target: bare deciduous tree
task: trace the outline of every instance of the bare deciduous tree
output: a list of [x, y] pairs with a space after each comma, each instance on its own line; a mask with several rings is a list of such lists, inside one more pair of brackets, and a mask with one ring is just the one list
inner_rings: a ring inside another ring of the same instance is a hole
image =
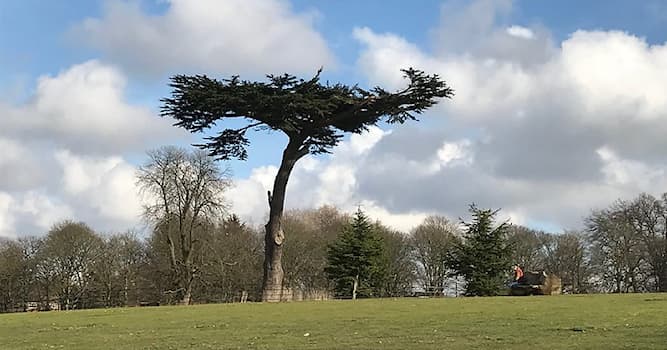
[[254, 301], [259, 301], [261, 297], [261, 284], [263, 248], [260, 234], [243, 222], [235, 215], [230, 215], [207, 236], [207, 243], [202, 255], [203, 261], [202, 273], [206, 276], [198, 288], [200, 296], [206, 301], [227, 302], [239, 301], [244, 298]]
[[135, 305], [137, 300], [130, 301], [130, 294], [137, 294], [133, 291], [135, 288], [140, 266], [144, 252], [142, 243], [133, 233], [126, 233], [124, 234], [117, 234], [104, 238], [102, 252], [96, 261], [95, 268], [95, 280], [98, 289], [101, 293], [103, 305], [107, 307], [116, 306]]
[[176, 282], [177, 290], [170, 291], [179, 295], [182, 304], [189, 304], [192, 297], [192, 288], [199, 269], [194, 259], [201, 249], [201, 241], [199, 237], [206, 226], [215, 221], [221, 220], [225, 209], [223, 194], [230, 184], [227, 170], [221, 170], [216, 161], [201, 150], [190, 151], [174, 147], [165, 147], [148, 153], [149, 159], [146, 164], [140, 167], [138, 173], [138, 182], [147, 198], [144, 215], [147, 220], [153, 224], [155, 229], [166, 241], [171, 268]]
[[624, 203], [626, 216], [630, 225], [634, 231], [640, 238], [643, 243], [646, 256], [646, 261], [651, 270], [652, 290], [660, 292], [667, 292], [667, 193], [665, 193], [660, 200], [650, 195], [646, 194], [642, 194], [630, 203]]
[[444, 217], [438, 216], [432, 216], [425, 219], [423, 223], [416, 227], [411, 233], [411, 243], [416, 264], [418, 281], [425, 292], [436, 295], [444, 292], [445, 284], [448, 277], [449, 268], [447, 265], [448, 257], [453, 251], [460, 240], [461, 234], [457, 224], [453, 223]]
[[380, 221], [375, 222], [375, 230], [382, 239], [384, 253], [378, 275], [374, 279], [375, 288], [379, 296], [384, 297], [399, 297], [411, 294], [416, 278], [416, 267], [413, 260], [412, 251], [410, 244], [410, 238], [403, 233], [382, 225]]
[[508, 231], [508, 241], [512, 249], [512, 255], [511, 259], [513, 264], [518, 265], [525, 269], [538, 271], [537, 270], [545, 269], [545, 257], [546, 253], [545, 242], [551, 238], [551, 235], [543, 232], [534, 230], [520, 225], [512, 225]]
[[48, 274], [60, 300], [60, 307], [68, 310], [80, 306], [81, 297], [86, 293], [92, 279], [92, 273], [95, 261], [101, 255], [102, 241], [98, 235], [84, 223], [68, 221], [64, 221], [56, 225], [50, 230], [45, 239], [39, 268]]
[[543, 243], [541, 250], [544, 252], [544, 269], [549, 273], [559, 276], [562, 280], [562, 286], [564, 291], [572, 293], [587, 293], [590, 289], [590, 280], [592, 272], [590, 259], [590, 255], [588, 249], [587, 238], [583, 233], [574, 231], [570, 231], [560, 234], [553, 234], [543, 235], [541, 239]]
[[592, 260], [596, 267], [598, 275], [605, 286], [601, 286], [603, 290], [610, 290], [617, 293], [628, 292], [636, 292], [641, 290], [641, 284], [644, 273], [644, 255], [641, 237], [632, 229], [625, 202], [619, 201], [606, 209], [595, 211], [586, 219], [586, 223], [592, 250]]
[[285, 287], [305, 293], [319, 293], [328, 289], [329, 281], [323, 269], [327, 266], [327, 246], [334, 241], [349, 221], [349, 217], [341, 213], [335, 207], [325, 206], [318, 209], [300, 210], [292, 210], [287, 212], [283, 219], [284, 228], [294, 237], [285, 243], [283, 261], [285, 272]]

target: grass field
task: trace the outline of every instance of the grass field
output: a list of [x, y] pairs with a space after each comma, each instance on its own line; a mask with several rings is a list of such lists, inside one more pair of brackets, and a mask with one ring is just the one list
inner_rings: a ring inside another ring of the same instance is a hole
[[277, 304], [231, 304], [182, 307], [157, 307], [14, 314], [0, 315], [0, 349], [373, 349], [560, 349], [667, 349], [667, 294], [617, 295], [425, 299], [399, 299], [289, 303]]

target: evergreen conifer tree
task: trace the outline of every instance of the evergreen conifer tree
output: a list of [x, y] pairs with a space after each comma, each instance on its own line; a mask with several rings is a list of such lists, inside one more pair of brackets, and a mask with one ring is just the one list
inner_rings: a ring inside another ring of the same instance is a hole
[[469, 209], [473, 218], [472, 223], [464, 223], [466, 230], [463, 243], [459, 244], [451, 260], [451, 268], [455, 271], [455, 275], [462, 276], [466, 279], [466, 289], [465, 294], [471, 296], [485, 296], [498, 295], [503, 285], [509, 267], [511, 250], [507, 240], [507, 230], [510, 224], [506, 221], [495, 227], [495, 217], [498, 211], [478, 209], [473, 203]]
[[406, 81], [404, 89], [393, 92], [377, 87], [368, 90], [355, 85], [321, 83], [320, 78], [321, 69], [312, 79], [301, 79], [289, 74], [267, 76], [268, 81], [264, 82], [242, 80], [237, 76], [221, 80], [210, 78], [204, 75], [177, 75], [172, 77], [170, 85], [173, 89], [170, 97], [162, 99], [161, 115], [175, 119], [175, 126], [197, 133], [214, 133], [205, 138], [206, 142], [199, 146], [209, 151], [210, 155], [220, 159], [246, 159], [250, 140], [247, 134], [254, 131], [281, 132], [288, 140], [284, 149], [272, 190], [268, 192], [269, 215], [265, 230], [265, 253], [262, 301], [280, 301], [283, 289], [284, 273], [282, 265], [283, 244], [286, 238], [282, 223], [288, 181], [295, 164], [306, 155], [328, 153], [343, 140], [346, 134], [360, 134], [379, 123], [402, 124], [408, 121], [416, 121], [420, 115], [444, 98], [451, 98], [455, 92], [437, 75], [431, 75], [419, 70], [410, 68], [403, 70]]
[[335, 291], [337, 296], [342, 297], [352, 296], [353, 300], [360, 296], [373, 296], [372, 279], [381, 267], [383, 252], [382, 240], [375, 231], [367, 216], [359, 209], [355, 214], [351, 223], [343, 231], [336, 241], [328, 247], [328, 265], [325, 270], [331, 280], [335, 282]]

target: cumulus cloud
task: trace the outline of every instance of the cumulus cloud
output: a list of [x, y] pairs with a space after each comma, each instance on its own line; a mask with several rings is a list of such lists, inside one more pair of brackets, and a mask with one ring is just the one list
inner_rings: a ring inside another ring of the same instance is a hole
[[[398, 213], [417, 209], [461, 214], [467, 203], [474, 201], [486, 206], [501, 207], [523, 221], [564, 228], [578, 227], [591, 208], [606, 205], [617, 198], [634, 196], [642, 191], [657, 193], [665, 191], [664, 174], [667, 164], [663, 151], [666, 147], [667, 111], [667, 45], [650, 45], [642, 38], [620, 31], [577, 31], [556, 47], [542, 29], [506, 24], [498, 20], [507, 9], [502, 1], [478, 1], [467, 7], [467, 11], [486, 11], [474, 26], [492, 34], [484, 38], [452, 28], [467, 12], [458, 12], [454, 20], [444, 15], [442, 25], [435, 30], [450, 33], [437, 41], [444, 50], [427, 51], [395, 34], [375, 32], [369, 28], [356, 28], [353, 36], [363, 45], [358, 64], [371, 83], [398, 87], [401, 83], [399, 69], [411, 66], [442, 75], [455, 89], [457, 94], [452, 101], [445, 101], [431, 112], [431, 117], [448, 119], [440, 128], [426, 133], [415, 129], [397, 130], [383, 139], [367, 156], [356, 175], [360, 195]], [[461, 157], [467, 160], [454, 167], [432, 167], [433, 172], [423, 172], [414, 161], [414, 151], [408, 148], [416, 148], [429, 157]], [[458, 46], [457, 38], [472, 35], [470, 46]], [[390, 143], [405, 144], [405, 140], [412, 140], [411, 147], [383, 146]], [[380, 177], [384, 173], [401, 173], [398, 177]], [[461, 136], [465, 136], [466, 144], [456, 144]], [[513, 48], [511, 54], [497, 48]]]
[[313, 73], [321, 66], [334, 66], [334, 58], [325, 41], [315, 29], [313, 23], [316, 15], [312, 13], [295, 13], [288, 2], [283, 0], [169, 0], [166, 12], [157, 15], [144, 13], [137, 2], [119, 1], [108, 1], [101, 18], [88, 18], [73, 28], [73, 35], [138, 74], [162, 74], [184, 69], [200, 72], [232, 74], [265, 72], [281, 73], [286, 72]]
[[0, 192], [0, 237], [15, 237], [28, 234], [42, 234], [52, 226], [55, 222], [73, 217], [73, 213], [70, 207], [58, 199], [48, 195], [42, 190], [37, 189], [23, 192], [11, 193]]
[[[579, 228], [590, 209], [605, 206], [618, 198], [632, 197], [641, 192], [660, 193], [667, 189], [664, 179], [667, 163], [662, 150], [667, 147], [667, 126], [666, 83], [667, 45], [649, 45], [642, 38], [620, 31], [577, 31], [556, 46], [543, 28], [501, 23], [497, 22], [482, 24], [492, 38], [473, 38], [473, 46], [445, 52], [426, 50], [394, 33], [377, 33], [369, 28], [356, 28], [352, 34], [363, 46], [358, 62], [359, 71], [366, 75], [370, 84], [398, 88], [405, 84], [399, 69], [411, 66], [442, 75], [456, 90], [455, 99], [438, 104], [424, 119], [443, 119], [447, 122], [428, 122], [425, 127], [407, 125], [388, 132], [357, 154], [347, 149], [349, 142], [335, 150], [333, 157], [308, 160], [315, 172], [296, 170], [288, 197], [299, 199], [291, 205], [315, 205], [328, 203], [351, 209], [361, 203], [396, 227], [409, 228], [426, 215], [435, 213], [465, 218], [468, 203], [474, 202], [483, 207], [502, 208], [503, 217], [518, 223], [546, 229]], [[497, 49], [499, 45], [522, 46], [516, 55]], [[480, 1], [470, 6], [489, 5], [493, 2]]]
[[136, 186], [135, 167], [119, 156], [87, 156], [77, 155], [67, 150], [59, 150], [43, 156], [52, 160], [55, 165], [51, 167], [42, 167], [41, 171], [48, 172], [50, 177], [56, 180], [52, 184], [44, 183], [22, 190], [0, 191], [0, 236], [35, 235], [42, 235], [56, 222], [68, 219], [85, 221], [98, 230], [107, 232], [140, 227], [141, 203]]
[[[297, 207], [333, 204], [348, 210], [361, 204], [369, 213], [396, 228], [408, 230], [429, 214], [444, 214], [454, 218], [466, 216], [467, 204], [474, 202], [483, 207], [502, 208], [502, 219], [543, 229], [577, 228], [591, 208], [605, 206], [615, 199], [631, 197], [643, 191], [659, 194], [667, 187], [664, 178], [667, 161], [661, 151], [666, 146], [665, 99], [666, 45], [649, 45], [641, 38], [619, 31], [578, 31], [556, 46], [547, 30], [538, 26], [506, 23], [502, 20], [511, 9], [510, 1], [478, 1], [456, 11], [444, 6], [442, 24], [434, 30], [435, 50], [428, 51], [394, 33], [377, 33], [369, 28], [356, 28], [352, 34], [363, 46], [357, 65], [371, 83], [398, 89], [405, 83], [399, 69], [411, 66], [442, 75], [457, 91], [454, 101], [444, 101], [426, 117], [445, 118], [447, 123], [428, 123], [428, 127], [406, 126], [389, 131], [373, 130], [379, 137], [356, 135], [336, 149], [331, 157], [307, 158], [295, 169], [288, 195], [288, 207]], [[254, 184], [259, 199], [271, 185], [267, 180], [263, 185], [251, 178], [244, 185]], [[266, 202], [260, 199], [247, 212], [265, 212]], [[354, 148], [353, 143], [368, 139], [365, 148]]]
[[86, 209], [82, 211], [109, 223], [117, 223], [123, 227], [134, 224], [138, 221], [141, 211], [140, 199], [136, 185], [135, 168], [119, 156], [114, 156], [98, 158], [77, 156], [68, 151], [64, 150], [56, 152], [54, 156], [61, 166], [63, 195], [72, 203], [76, 203], [79, 209]]
[[513, 25], [507, 28], [507, 34], [520, 38], [527, 39], [533, 39], [535, 36], [534, 32], [531, 29], [524, 27], [516, 25]]
[[39, 78], [36, 85], [35, 92], [28, 102], [20, 105], [0, 105], [3, 117], [0, 121], [0, 136], [22, 139], [58, 147], [64, 147], [88, 153], [96, 153], [122, 152], [142, 150], [160, 140], [169, 138], [176, 139], [185, 135], [170, 126], [171, 122], [157, 117], [157, 112], [145, 106], [135, 105], [127, 102], [123, 95], [127, 84], [126, 77], [114, 67], [94, 60], [75, 65], [54, 76], [45, 75]]
[[46, 181], [46, 176], [40, 170], [40, 157], [32, 154], [31, 151], [21, 144], [18, 140], [7, 138], [0, 136], [0, 166], [0, 191], [17, 190], [25, 190], [29, 189], [37, 183]]
[[628, 186], [632, 188], [637, 188], [643, 191], [651, 192], [656, 189], [667, 188], [666, 168], [658, 164], [648, 164], [641, 161], [621, 158], [612, 150], [605, 146], [595, 151], [603, 162], [602, 171], [606, 183], [613, 186]]
[[83, 220], [100, 230], [122, 230], [137, 226], [139, 222], [140, 206], [135, 187], [134, 168], [125, 158], [166, 143], [186, 141], [186, 134], [171, 127], [169, 120], [162, 119], [150, 108], [128, 102], [124, 96], [127, 81], [125, 76], [115, 68], [97, 61], [89, 61], [71, 67], [54, 76], [45, 75], [38, 79], [33, 95], [21, 104], [0, 103], [0, 147], [3, 151], [0, 156], [0, 235], [11, 236], [30, 234], [42, 234], [57, 221], [65, 219]]
[[7, 237], [12, 238], [16, 237], [16, 232], [14, 229], [14, 222], [12, 214], [10, 210], [12, 202], [12, 197], [6, 193], [0, 192], [0, 237]]
[[546, 28], [535, 25], [530, 27], [508, 22], [513, 9], [513, 0], [488, 0], [464, 1], [454, 0], [445, 2], [441, 8], [440, 24], [432, 30], [433, 44], [435, 54], [440, 57], [464, 55], [492, 59], [510, 60], [525, 65], [539, 64], [549, 59], [554, 52], [553, 44], [550, 33]]
[[[286, 202], [287, 208], [311, 208], [326, 205], [333, 205], [345, 211], [353, 211], [360, 205], [374, 219], [378, 219], [398, 229], [409, 229], [423, 220], [427, 214], [423, 212], [416, 212], [397, 213], [389, 211], [379, 204], [358, 195], [357, 173], [361, 171], [359, 166], [382, 139], [392, 133], [373, 126], [368, 131], [358, 135], [353, 135], [336, 148], [334, 154], [329, 156], [307, 156], [298, 162], [289, 181]], [[227, 194], [231, 204], [231, 210], [245, 219], [256, 224], [262, 223], [268, 215], [267, 191], [272, 189], [277, 166], [263, 166], [254, 169], [248, 178], [235, 180], [234, 186]]]

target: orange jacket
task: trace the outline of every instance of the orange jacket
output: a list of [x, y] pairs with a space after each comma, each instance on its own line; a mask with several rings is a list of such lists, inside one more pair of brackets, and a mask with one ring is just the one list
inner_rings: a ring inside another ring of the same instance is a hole
[[521, 268], [517, 266], [515, 269], [515, 280], [517, 280], [518, 281], [524, 274]]

